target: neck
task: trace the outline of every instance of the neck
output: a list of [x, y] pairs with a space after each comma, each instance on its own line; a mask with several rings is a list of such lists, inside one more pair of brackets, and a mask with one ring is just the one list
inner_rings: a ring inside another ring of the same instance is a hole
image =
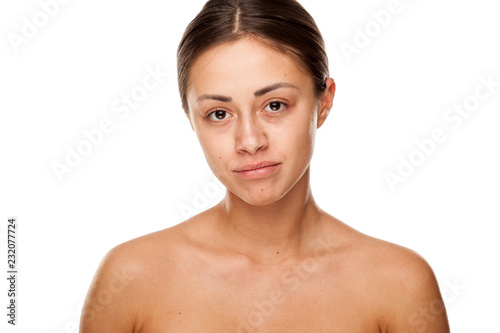
[[217, 208], [220, 213], [220, 224], [228, 246], [233, 247], [239, 252], [247, 254], [257, 260], [265, 260], [279, 253], [284, 257], [291, 257], [298, 256], [307, 249], [309, 242], [317, 228], [320, 211], [313, 198], [311, 192], [309, 178], [309, 168], [303, 176], [287, 194], [277, 201], [271, 204], [260, 206], [250, 205], [229, 191], [227, 191], [226, 195]]

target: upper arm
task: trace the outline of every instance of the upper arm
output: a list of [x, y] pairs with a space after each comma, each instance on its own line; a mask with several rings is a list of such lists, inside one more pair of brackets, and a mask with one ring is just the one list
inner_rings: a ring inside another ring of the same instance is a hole
[[387, 286], [388, 293], [385, 299], [384, 313], [386, 332], [391, 333], [449, 333], [450, 331], [445, 306], [434, 274], [431, 268], [425, 260], [415, 253], [411, 251], [405, 251], [404, 255], [400, 256], [393, 268], [389, 270], [391, 275], [388, 279], [390, 286]]
[[80, 333], [115, 332], [133, 332], [135, 323], [134, 306], [134, 294], [136, 289], [137, 277], [137, 270], [133, 263], [130, 259], [126, 248], [122, 244], [108, 252], [102, 260], [97, 270], [93, 279], [86, 298], [82, 312], [80, 324]]

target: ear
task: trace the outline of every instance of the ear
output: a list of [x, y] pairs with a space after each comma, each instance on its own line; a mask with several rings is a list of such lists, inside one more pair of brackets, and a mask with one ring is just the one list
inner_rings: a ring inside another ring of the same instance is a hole
[[320, 128], [323, 124], [328, 116], [333, 105], [333, 99], [335, 94], [336, 88], [336, 84], [332, 78], [328, 78], [326, 82], [326, 88], [321, 99], [318, 112], [317, 128]]

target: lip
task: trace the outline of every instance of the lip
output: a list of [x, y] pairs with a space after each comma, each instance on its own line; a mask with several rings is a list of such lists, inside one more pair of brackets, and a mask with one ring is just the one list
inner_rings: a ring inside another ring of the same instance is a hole
[[276, 170], [280, 163], [277, 162], [267, 161], [257, 163], [253, 164], [249, 164], [242, 166], [235, 170], [234, 169], [235, 173], [242, 177], [251, 179], [260, 178], [264, 177], [270, 174]]

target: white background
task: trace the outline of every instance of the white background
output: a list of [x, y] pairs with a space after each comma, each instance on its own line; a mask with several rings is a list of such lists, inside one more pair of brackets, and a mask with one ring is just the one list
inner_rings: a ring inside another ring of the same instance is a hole
[[[0, 8], [0, 161], [0, 227], [2, 261], [6, 261], [6, 221], [9, 216], [18, 217], [18, 259], [19, 269], [18, 326], [6, 325], [7, 283], [2, 277], [0, 296], [2, 332], [76, 332], [82, 303], [99, 261], [110, 248], [122, 242], [182, 222], [190, 207], [206, 208], [216, 203], [223, 193], [207, 198], [216, 188], [197, 141], [181, 109], [176, 84], [176, 48], [185, 27], [203, 6], [204, 0], [188, 1], [68, 1], [35, 35], [15, 49], [7, 36], [22, 35], [23, 26], [42, 10], [38, 1], [2, 1]], [[331, 64], [331, 74], [339, 87], [331, 116], [319, 131], [312, 166], [312, 185], [315, 198], [323, 209], [364, 233], [412, 248], [426, 258], [433, 268], [445, 295], [452, 332], [499, 332], [499, 264], [500, 140], [500, 86], [454, 129], [443, 118], [446, 110], [473, 97], [481, 76], [500, 82], [500, 22], [494, 0], [400, 1], [400, 10], [385, 27], [371, 32], [370, 42], [349, 59], [342, 52], [341, 43], [354, 44], [358, 29], [375, 28], [372, 13], [388, 8], [390, 0], [336, 1], [302, 0], [302, 4], [311, 12], [325, 37]], [[111, 119], [115, 127], [89, 155], [59, 182], [51, 163], [65, 163], [68, 146], [75, 149], [85, 138], [81, 131], [95, 129], [103, 118]], [[418, 148], [414, 141], [428, 139], [435, 128], [442, 128], [447, 137], [393, 192], [384, 177], [385, 172], [397, 173], [400, 156], [407, 159]], [[141, 84], [148, 67], [170, 72], [169, 77], [123, 120], [112, 110], [112, 103]]]

